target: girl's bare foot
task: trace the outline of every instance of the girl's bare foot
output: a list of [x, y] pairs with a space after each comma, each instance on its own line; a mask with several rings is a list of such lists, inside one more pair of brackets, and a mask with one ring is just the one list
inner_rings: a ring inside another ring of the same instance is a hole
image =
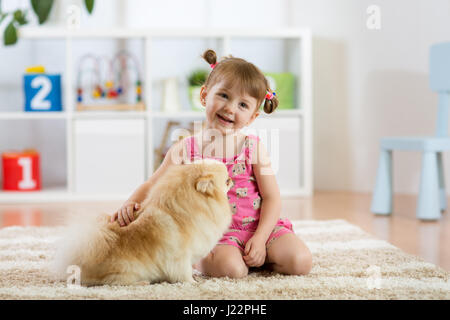
[[201, 274], [203, 274], [203, 269], [201, 261], [202, 263], [201, 259], [200, 261], [193, 265], [192, 266], [194, 274], [196, 273], [194, 272], [197, 272]]

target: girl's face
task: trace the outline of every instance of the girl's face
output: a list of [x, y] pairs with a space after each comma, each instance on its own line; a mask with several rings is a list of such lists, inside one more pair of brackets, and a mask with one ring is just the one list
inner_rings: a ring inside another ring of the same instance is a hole
[[259, 114], [257, 106], [257, 100], [251, 96], [241, 92], [237, 86], [234, 86], [230, 88], [225, 85], [225, 82], [220, 82], [207, 89], [207, 88], [203, 86], [200, 93], [201, 103], [206, 109], [206, 117], [207, 127], [211, 129], [218, 129], [222, 134], [233, 133], [241, 129], [246, 126], [250, 125]]

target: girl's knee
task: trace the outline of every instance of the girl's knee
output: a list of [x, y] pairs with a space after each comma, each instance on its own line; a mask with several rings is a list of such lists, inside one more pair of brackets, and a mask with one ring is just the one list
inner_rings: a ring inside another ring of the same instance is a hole
[[246, 277], [248, 274], [248, 269], [243, 260], [239, 261], [238, 259], [233, 259], [229, 257], [214, 257], [214, 255], [211, 255], [209, 260], [210, 264], [210, 272], [209, 272], [211, 276], [220, 277], [224, 277], [235, 278], [237, 279]]
[[227, 276], [231, 278], [237, 278], [237, 279], [246, 277], [248, 274], [248, 269], [244, 263], [236, 265], [230, 266], [229, 266], [225, 273], [226, 275]]
[[223, 277], [235, 278], [237, 279], [246, 277], [248, 274], [248, 269], [244, 262], [229, 260], [228, 261], [220, 263], [220, 265], [218, 265], [220, 276]]
[[292, 255], [290, 260], [291, 271], [292, 269], [291, 274], [296, 275], [308, 275], [312, 267], [312, 256], [308, 249], [308, 251], [299, 251]]

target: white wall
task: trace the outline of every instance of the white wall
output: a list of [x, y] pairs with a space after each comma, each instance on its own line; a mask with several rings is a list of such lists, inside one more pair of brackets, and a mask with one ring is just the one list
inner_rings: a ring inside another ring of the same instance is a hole
[[[393, 0], [336, 0], [294, 1], [288, 2], [290, 19], [294, 27], [310, 26], [314, 33], [314, 113], [315, 189], [348, 190], [366, 192], [371, 192], [374, 184], [378, 161], [379, 141], [381, 137], [393, 135], [426, 135], [434, 133], [437, 98], [428, 86], [428, 51], [431, 44], [450, 40], [450, 2], [446, 0]], [[394, 157], [394, 192], [417, 193], [420, 175], [421, 158], [419, 153], [395, 152]], [[377, 4], [381, 10], [381, 30], [369, 30], [366, 26], [367, 6]], [[450, 178], [450, 159], [445, 156], [446, 180]]]
[[[188, 1], [178, 0], [96, 0], [96, 10], [91, 18], [83, 14], [83, 27], [123, 25], [133, 27], [279, 27], [286, 26], [311, 28], [314, 36], [314, 180], [316, 189], [371, 192], [374, 183], [378, 159], [379, 139], [387, 135], [421, 135], [433, 133], [437, 98], [428, 88], [428, 50], [432, 43], [450, 40], [450, 0], [283, 0], [192, 0]], [[394, 153], [394, 187], [396, 192], [417, 193], [421, 161], [419, 153]], [[32, 44], [20, 44], [13, 50], [0, 47], [0, 87], [11, 85], [12, 66], [21, 65], [19, 60], [24, 57], [33, 63]], [[366, 26], [367, 15], [366, 8], [373, 3], [381, 7], [381, 30], [368, 30]], [[450, 177], [450, 160], [445, 156], [446, 180]], [[3, 0], [3, 6], [14, 4], [16, 0]], [[29, 1], [21, 1], [22, 5], [27, 6]], [[56, 0], [66, 2], [78, 0]]]

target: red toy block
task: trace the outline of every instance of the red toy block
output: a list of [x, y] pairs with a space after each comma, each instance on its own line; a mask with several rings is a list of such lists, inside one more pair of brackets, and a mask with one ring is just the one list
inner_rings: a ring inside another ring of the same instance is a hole
[[22, 152], [8, 152], [2, 153], [3, 191], [35, 191], [41, 189], [40, 168], [40, 164], [39, 153], [34, 150], [25, 150]]

